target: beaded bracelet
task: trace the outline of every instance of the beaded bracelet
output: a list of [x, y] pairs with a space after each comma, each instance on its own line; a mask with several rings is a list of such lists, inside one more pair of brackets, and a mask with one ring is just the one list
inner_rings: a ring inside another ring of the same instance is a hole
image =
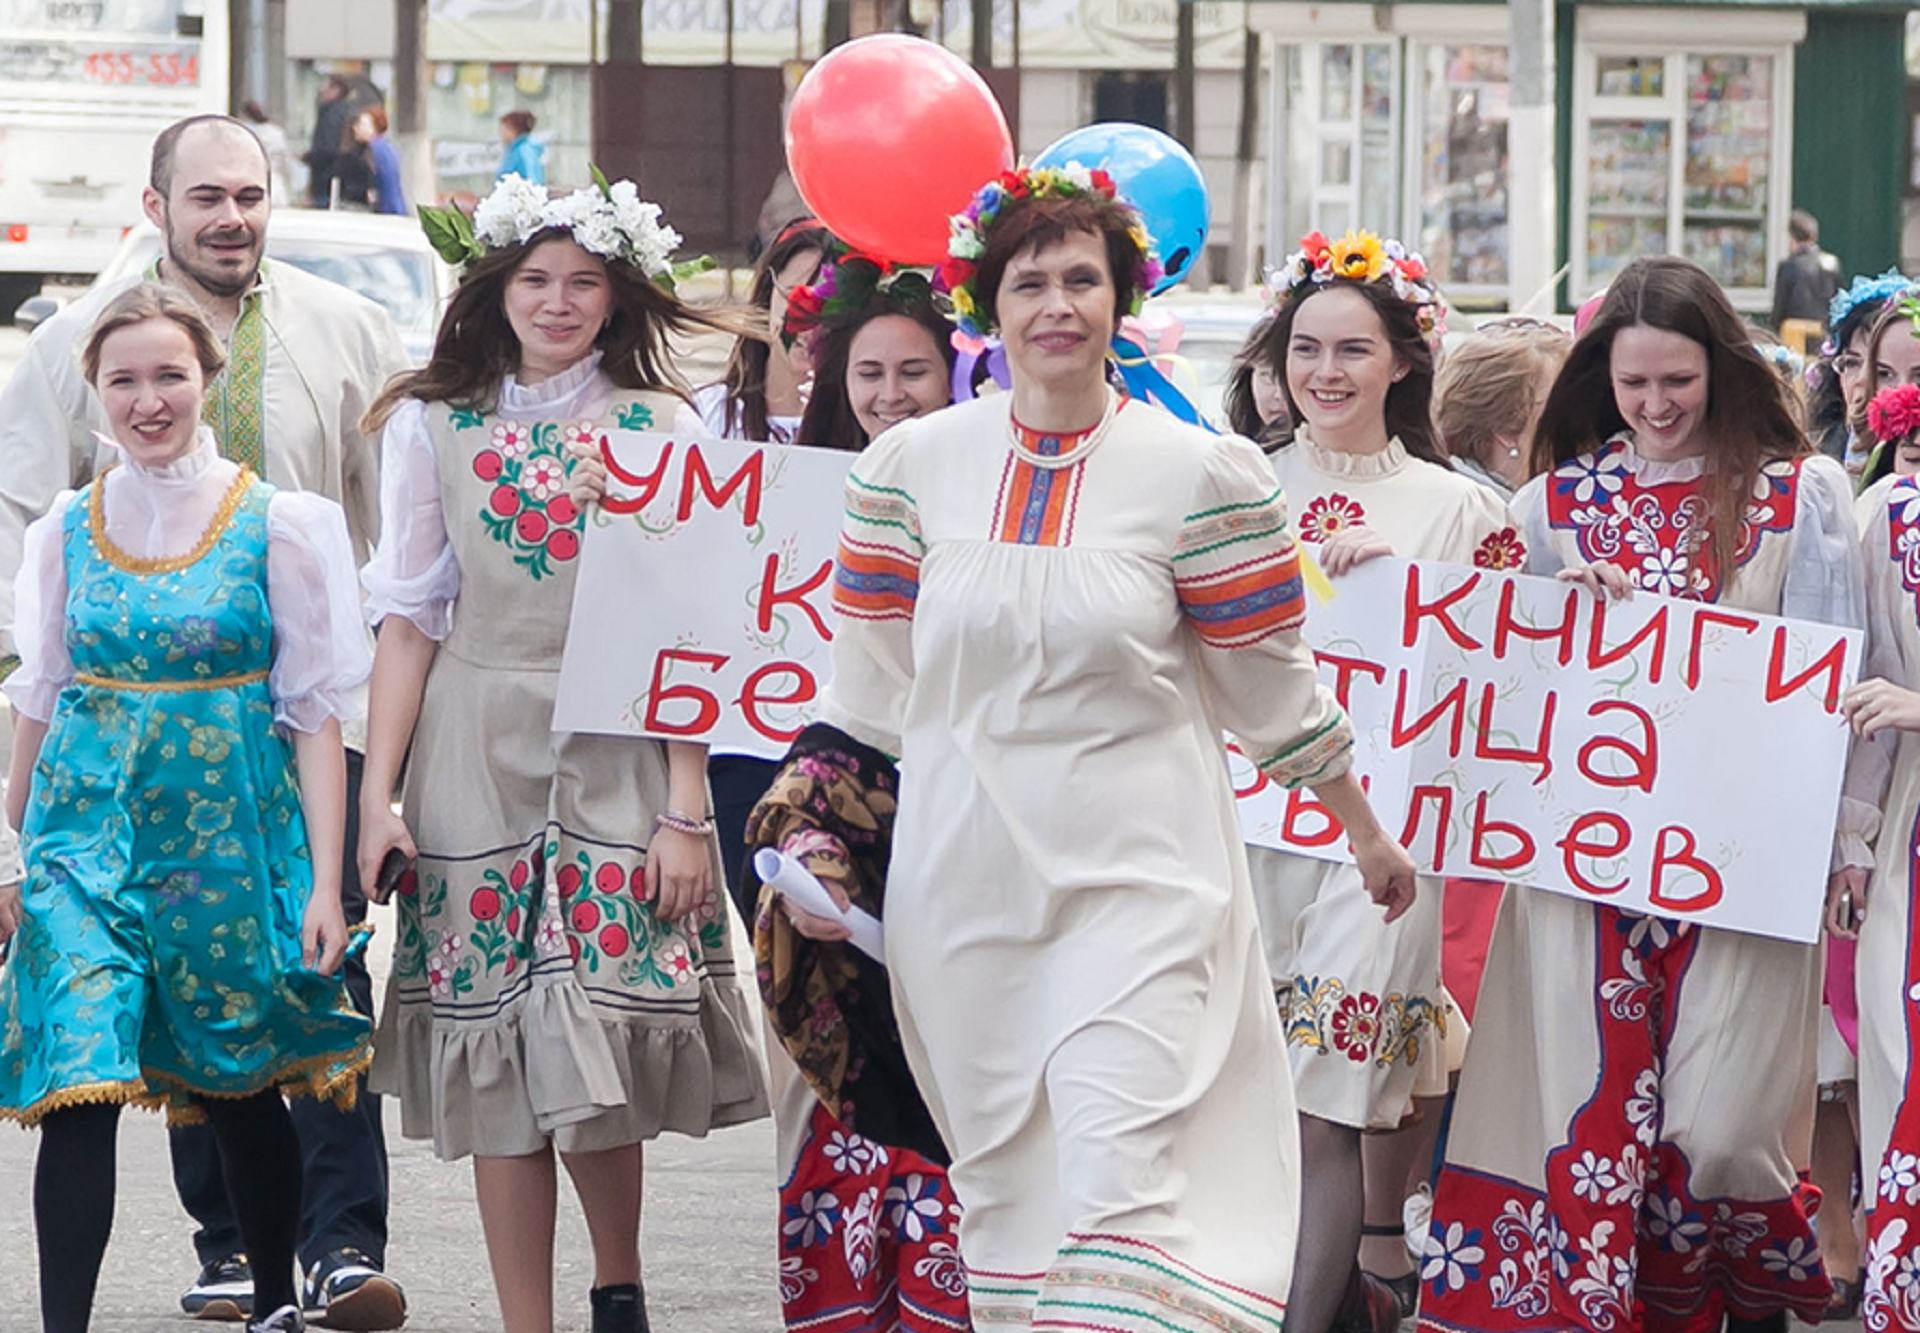
[[711, 818], [699, 819], [668, 809], [656, 816], [655, 825], [656, 829], [666, 828], [695, 837], [704, 837], [712, 833], [715, 827]]

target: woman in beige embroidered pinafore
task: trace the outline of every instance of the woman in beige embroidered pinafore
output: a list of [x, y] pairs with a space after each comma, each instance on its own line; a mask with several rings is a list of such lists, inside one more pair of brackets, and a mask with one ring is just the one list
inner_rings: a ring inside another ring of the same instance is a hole
[[[541, 189], [509, 181], [482, 203], [470, 228], [436, 213], [428, 227], [444, 255], [469, 262], [427, 367], [393, 382], [372, 413], [384, 425], [381, 544], [364, 577], [379, 626], [359, 855], [369, 885], [396, 850], [416, 867], [398, 878], [400, 933], [379, 1037], [375, 1082], [401, 1096], [403, 1133], [432, 1138], [441, 1158], [474, 1157], [476, 1191], [507, 1333], [549, 1333], [557, 1150], [582, 1201], [595, 1254], [594, 1331], [634, 1333], [647, 1327], [639, 1282], [640, 1144], [664, 1130], [693, 1134], [765, 1114], [765, 1093], [727, 931], [700, 746], [552, 732], [551, 719], [585, 517], [604, 488], [600, 433], [667, 423], [685, 387], [665, 359], [666, 335], [715, 327], [656, 284], [676, 240], [626, 182], [549, 201]], [[406, 758], [404, 815], [386, 803]], [[642, 596], [611, 613], [645, 612]]]

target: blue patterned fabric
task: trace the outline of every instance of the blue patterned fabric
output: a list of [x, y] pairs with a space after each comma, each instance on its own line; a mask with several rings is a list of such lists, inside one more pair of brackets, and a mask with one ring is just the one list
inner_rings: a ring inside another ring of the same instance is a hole
[[177, 561], [137, 561], [109, 548], [98, 520], [98, 480], [74, 499], [65, 520], [66, 643], [78, 676], [60, 695], [36, 768], [26, 818], [25, 920], [0, 979], [0, 1114], [30, 1123], [63, 1106], [102, 1101], [168, 1104], [177, 1121], [195, 1118], [194, 1095], [243, 1096], [271, 1085], [349, 1099], [368, 1058], [368, 1021], [353, 1010], [341, 981], [303, 968], [299, 930], [313, 877], [289, 741], [275, 730], [268, 681], [273, 635], [267, 597], [267, 506], [273, 490], [243, 470], [196, 551]]

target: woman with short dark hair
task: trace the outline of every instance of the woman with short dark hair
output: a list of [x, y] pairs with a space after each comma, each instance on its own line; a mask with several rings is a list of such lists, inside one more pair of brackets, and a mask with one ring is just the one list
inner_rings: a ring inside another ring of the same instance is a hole
[[[1003, 338], [1012, 389], [893, 427], [863, 453], [850, 474], [835, 591], [834, 673], [821, 714], [863, 765], [897, 757], [903, 776], [885, 904], [886, 951], [906, 1054], [952, 1159], [974, 1323], [987, 1326], [1086, 1320], [1128, 1328], [1280, 1330], [1298, 1218], [1299, 1154], [1281, 1032], [1263, 961], [1219, 728], [1226, 726], [1274, 781], [1311, 786], [1347, 826], [1369, 890], [1395, 912], [1411, 897], [1412, 863], [1376, 821], [1350, 768], [1351, 732], [1299, 633], [1305, 608], [1298, 558], [1270, 466], [1251, 442], [1194, 427], [1109, 388], [1106, 362], [1117, 324], [1158, 277], [1150, 240], [1104, 173], [1073, 165], [1009, 173], [984, 187], [955, 225], [943, 280], [964, 329]], [[787, 906], [802, 932], [844, 939], [844, 927]], [[846, 851], [823, 846], [810, 861], [828, 872]]]

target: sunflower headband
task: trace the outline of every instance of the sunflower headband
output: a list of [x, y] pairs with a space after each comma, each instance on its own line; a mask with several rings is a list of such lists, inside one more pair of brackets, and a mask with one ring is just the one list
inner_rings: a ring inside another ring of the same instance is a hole
[[[1062, 167], [1032, 167], [1004, 173], [977, 191], [966, 211], [950, 218], [949, 258], [939, 267], [939, 287], [946, 295], [960, 330], [971, 338], [984, 338], [988, 331], [979, 321], [980, 304], [975, 286], [978, 261], [986, 252], [986, 237], [1009, 200], [1088, 197], [1112, 201], [1120, 199], [1114, 182], [1107, 172], [1071, 162]], [[1134, 270], [1134, 298], [1128, 313], [1138, 315], [1146, 295], [1165, 276], [1152, 240], [1134, 209], [1123, 203], [1132, 219], [1128, 232], [1140, 256]]]
[[578, 245], [603, 259], [625, 261], [669, 293], [678, 281], [716, 266], [709, 256], [675, 263], [670, 256], [683, 237], [662, 222], [660, 205], [640, 200], [636, 184], [626, 179], [613, 184], [597, 167], [590, 167], [594, 185], [554, 198], [546, 188], [514, 174], [506, 175], [476, 207], [471, 218], [456, 208], [418, 207], [418, 216], [432, 248], [447, 262], [458, 267], [503, 247], [524, 244], [544, 231], [565, 231]]
[[1397, 299], [1415, 307], [1420, 329], [1430, 341], [1436, 341], [1445, 333], [1445, 310], [1422, 255], [1407, 251], [1398, 240], [1383, 240], [1373, 232], [1347, 232], [1340, 240], [1331, 242], [1317, 229], [1303, 238], [1300, 247], [1281, 267], [1269, 272], [1267, 285], [1276, 306], [1313, 288], [1338, 281], [1387, 284]]
[[901, 265], [858, 252], [849, 252], [825, 265], [815, 283], [795, 288], [789, 296], [781, 336], [786, 346], [855, 320], [869, 313], [902, 313], [935, 308], [931, 270]]

